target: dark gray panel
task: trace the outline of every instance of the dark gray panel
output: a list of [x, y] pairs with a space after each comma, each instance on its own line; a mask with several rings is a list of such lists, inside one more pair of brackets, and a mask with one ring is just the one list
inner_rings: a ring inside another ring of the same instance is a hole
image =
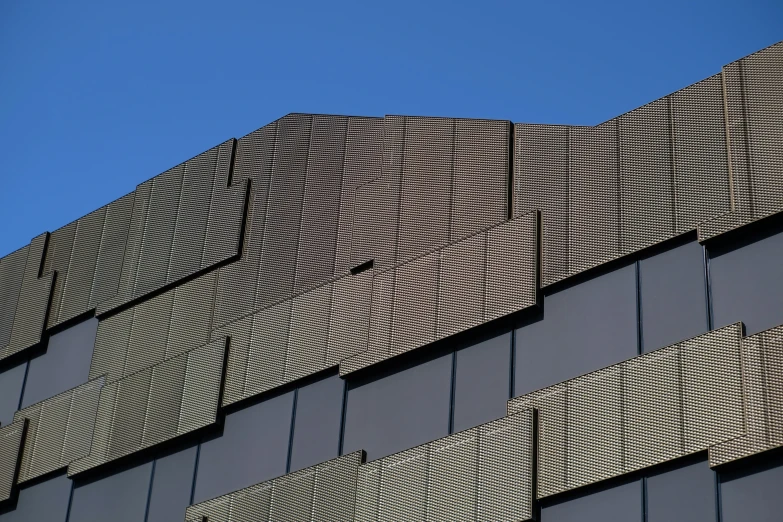
[[195, 446], [156, 460], [149, 500], [149, 508], [146, 522], [170, 522], [182, 520], [186, 509], [190, 504], [190, 500], [194, 476], [197, 452], [198, 448]]
[[9, 343], [11, 336], [17, 304], [22, 285], [27, 257], [29, 248], [26, 246], [0, 259], [0, 356], [3, 356], [3, 349]]
[[714, 328], [740, 321], [745, 322], [746, 334], [750, 335], [783, 323], [783, 259], [783, 232], [722, 254], [710, 259], [710, 271]]
[[98, 319], [90, 318], [50, 337], [46, 353], [31, 360], [22, 403], [23, 408], [41, 401], [80, 385], [88, 381], [89, 372], [98, 325]]
[[317, 464], [338, 456], [340, 427], [342, 415], [343, 394], [345, 383], [339, 376], [335, 375], [300, 388], [297, 393], [297, 398], [291, 454], [290, 471], [294, 471]]
[[4, 514], [0, 515], [0, 522], [65, 522], [66, 520], [71, 489], [71, 481], [63, 474], [40, 483], [20, 489], [17, 503], [15, 509]]
[[634, 265], [629, 265], [544, 297], [543, 317], [517, 330], [515, 336], [515, 395], [521, 395], [615, 363], [637, 355], [636, 281]]
[[116, 295], [120, 279], [126, 242], [129, 232], [129, 226], [133, 209], [135, 193], [130, 193], [106, 206], [105, 221], [96, 263], [94, 279], [88, 308], [94, 308], [99, 303]]
[[456, 357], [454, 409], [453, 418], [453, 432], [461, 431], [504, 416], [506, 412], [506, 402], [509, 398], [511, 334], [508, 333], [457, 351]]
[[64, 289], [68, 274], [78, 222], [74, 221], [51, 233], [45, 253], [44, 267], [42, 273], [57, 272], [51, 296], [51, 303], [48, 315], [47, 328], [54, 326], [60, 317], [60, 310], [64, 295]]
[[63, 288], [63, 295], [59, 311], [58, 317], [54, 318], [50, 317], [49, 324], [59, 323], [75, 317], [90, 309], [89, 304], [90, 297], [95, 277], [95, 270], [99, 253], [102, 235], [105, 223], [106, 207], [103, 207], [78, 220], [71, 253], [66, 273], [60, 273], [64, 281]]
[[689, 338], [694, 337], [708, 330], [703, 246], [694, 241], [640, 261], [641, 302], [642, 324], [642, 351], [647, 352]]
[[709, 467], [708, 463], [704, 461], [652, 476], [647, 479], [647, 522], [715, 522], [715, 474]]
[[347, 392], [343, 454], [362, 449], [366, 450], [369, 461], [448, 435], [448, 425], [452, 364], [452, 355], [449, 354], [354, 387], [350, 386]]
[[640, 481], [635, 481], [630, 483], [610, 488], [573, 499], [566, 500], [557, 504], [545, 506], [541, 509], [541, 522], [642, 522], [642, 487]]
[[285, 474], [290, 434], [293, 399], [293, 391], [251, 406], [231, 414], [226, 417], [222, 436], [202, 444], [199, 458], [194, 499], [195, 504]]
[[22, 394], [27, 364], [26, 362], [11, 368], [6, 369], [0, 373], [0, 426], [4, 426], [11, 423], [15, 412], [19, 409], [20, 399]]
[[783, 516], [783, 502], [780, 493], [783, 482], [783, 465], [776, 466], [726, 481], [721, 483], [721, 500], [722, 522], [779, 522]]
[[139, 522], [144, 520], [151, 477], [152, 463], [147, 463], [74, 488], [68, 522]]

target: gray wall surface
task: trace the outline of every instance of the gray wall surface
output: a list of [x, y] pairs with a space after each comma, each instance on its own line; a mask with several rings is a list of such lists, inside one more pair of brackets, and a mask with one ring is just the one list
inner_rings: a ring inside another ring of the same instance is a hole
[[778, 458], [777, 466], [727, 481], [722, 481], [721, 486], [722, 522], [778, 522], [783, 520], [783, 498], [780, 494], [783, 490], [783, 466]]
[[64, 473], [60, 475], [20, 490], [16, 509], [0, 516], [0, 521], [5, 522], [66, 522], [71, 491], [71, 482]]
[[77, 485], [74, 489], [68, 522], [140, 522], [144, 520], [146, 510], [153, 464], [149, 462], [139, 466], [123, 471], [84, 485]]
[[24, 362], [13, 367], [6, 369], [0, 373], [0, 425], [4, 426], [12, 422], [14, 414], [19, 407], [20, 401], [22, 395], [25, 378], [25, 374], [28, 363]]
[[198, 449], [197, 445], [156, 460], [153, 475], [150, 493], [149, 506], [146, 522], [179, 522], [183, 517], [185, 510], [190, 504]]
[[647, 482], [647, 509], [648, 515], [647, 522], [715, 522], [716, 496], [716, 477], [706, 461], [688, 465], [648, 477]]
[[577, 498], [566, 500], [560, 503], [543, 507], [541, 511], [541, 522], [642, 522], [642, 486], [640, 480], [610, 488]]
[[294, 471], [317, 464], [338, 456], [345, 381], [335, 375], [298, 388], [297, 396], [291, 452], [290, 471]]
[[362, 449], [366, 450], [368, 461], [383, 457], [447, 435], [449, 426], [450, 394], [452, 371], [452, 354], [443, 356], [354, 387], [349, 387], [347, 392], [343, 454]]
[[542, 319], [517, 329], [515, 333], [515, 397], [615, 363], [637, 355], [637, 336], [636, 273], [635, 265], [628, 265], [544, 297], [544, 307]]
[[98, 324], [98, 319], [90, 318], [66, 329], [50, 337], [46, 353], [31, 360], [27, 379], [25, 387], [22, 407], [26, 407], [73, 388], [88, 381], [90, 366]]
[[710, 258], [710, 271], [714, 328], [740, 321], [745, 322], [746, 334], [750, 335], [783, 323], [783, 232]]
[[704, 333], [709, 329], [708, 324], [704, 258], [703, 248], [696, 240], [639, 261], [642, 340], [643, 351], [647, 352]]
[[285, 474], [291, 428], [294, 392], [290, 392], [250, 406], [226, 416], [223, 435], [202, 444], [199, 457], [194, 498], [196, 503], [216, 497]]

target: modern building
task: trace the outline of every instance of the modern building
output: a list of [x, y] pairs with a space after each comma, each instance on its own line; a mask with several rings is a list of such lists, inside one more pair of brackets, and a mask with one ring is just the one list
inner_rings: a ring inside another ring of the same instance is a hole
[[381, 118], [291, 114], [238, 139], [231, 139], [137, 186], [135, 191], [55, 231], [42, 234], [0, 261], [0, 522], [300, 522], [439, 521], [526, 522], [767, 522], [783, 520], [783, 147], [783, 41], [724, 67], [716, 75], [594, 127], [398, 116]]

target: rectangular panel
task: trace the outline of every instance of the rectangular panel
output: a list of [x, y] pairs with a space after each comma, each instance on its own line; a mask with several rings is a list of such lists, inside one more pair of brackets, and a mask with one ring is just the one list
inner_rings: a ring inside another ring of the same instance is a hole
[[480, 324], [484, 321], [486, 242], [486, 233], [480, 233], [449, 246], [441, 252], [439, 287], [438, 320], [437, 337], [442, 338]]
[[375, 460], [359, 467], [357, 475], [356, 511], [355, 522], [377, 522], [380, 497], [381, 473], [383, 460]]
[[26, 246], [0, 259], [0, 357], [4, 356], [3, 351], [10, 341], [17, 304], [23, 281], [26, 261], [29, 248]]
[[187, 365], [177, 432], [180, 435], [215, 422], [219, 405], [219, 397], [225, 356], [226, 344], [226, 339], [219, 339], [187, 353]]
[[260, 311], [254, 315], [250, 348], [248, 355], [246, 382], [243, 396], [248, 397], [276, 387], [284, 382], [286, 353], [287, 349], [292, 304], [289, 300]]
[[321, 464], [316, 467], [317, 472], [313, 498], [312, 521], [317, 522], [331, 519], [336, 520], [354, 520], [354, 516], [357, 499], [357, 471], [364, 458], [363, 452], [354, 452]]
[[515, 124], [514, 177], [514, 202], [513, 215], [517, 216], [535, 210], [540, 210], [542, 217], [542, 285], [545, 286], [565, 278], [569, 273], [569, 204], [570, 136], [571, 128], [566, 126], [519, 124]]
[[40, 410], [35, 437], [30, 440], [32, 448], [29, 471], [24, 478], [37, 477], [60, 467], [62, 453], [64, 445], [65, 429], [68, 424], [68, 419], [71, 402], [71, 394], [63, 394], [41, 403]]
[[134, 316], [123, 373], [126, 376], [155, 364], [162, 362], [165, 358], [171, 318], [175, 288], [164, 293], [142, 302], [134, 307]]
[[122, 378], [126, 359], [135, 309], [131, 308], [110, 316], [99, 322], [98, 326], [89, 375], [90, 379], [105, 375], [107, 382], [112, 382]]
[[569, 252], [569, 268], [572, 273], [580, 272], [615, 258], [621, 254], [620, 235], [620, 217], [617, 120], [611, 120], [598, 126], [589, 128], [574, 128], [571, 133], [571, 163], [569, 185], [569, 235], [570, 239]]
[[174, 282], [199, 270], [201, 266], [209, 212], [213, 189], [218, 151], [216, 146], [183, 163], [182, 186], [176, 215], [174, 232], [172, 237], [171, 256], [167, 271], [166, 283]]
[[67, 277], [64, 277], [63, 297], [57, 322], [62, 322], [77, 316], [90, 309], [89, 304], [92, 288], [95, 277], [95, 270], [99, 253], [106, 214], [106, 207], [97, 210], [78, 220], [73, 246], [72, 253], [67, 270]]
[[416, 259], [398, 267], [396, 280], [391, 350], [392, 354], [398, 354], [427, 344], [435, 340], [439, 272], [440, 266], [440, 253], [436, 252]]
[[[430, 443], [430, 467], [427, 479], [427, 520], [474, 520], [479, 492], [478, 476], [477, 472], [479, 461], [478, 449], [479, 443], [479, 429], [468, 430]], [[488, 500], [482, 497], [482, 502]]]
[[182, 520], [183, 514], [190, 503], [198, 450], [198, 444], [169, 455], [156, 459], [153, 479], [150, 489], [148, 504], [148, 512], [145, 522], [173, 522]]
[[213, 331], [212, 338], [230, 337], [227, 361], [226, 376], [223, 391], [222, 406], [228, 405], [244, 398], [244, 390], [247, 371], [247, 362], [249, 354], [253, 320], [253, 316], [248, 316]]
[[20, 292], [13, 324], [11, 338], [4, 354], [5, 357], [15, 354], [40, 342], [42, 333], [45, 327], [45, 319], [48, 311], [53, 284], [56, 276], [52, 273], [45, 273], [39, 278], [44, 258], [48, 236], [48, 232], [35, 237], [31, 242], [28, 250], [22, 287]]
[[261, 264], [256, 295], [257, 305], [268, 305], [279, 299], [290, 297], [293, 292], [304, 190], [312, 123], [312, 117], [307, 115], [288, 115], [278, 121], [279, 128], [274, 166], [269, 192]]
[[672, 159], [672, 140], [668, 98], [662, 98], [619, 117], [620, 181], [621, 221], [623, 246], [622, 253], [630, 253], [659, 242], [674, 235], [676, 231], [674, 205], [674, 165]]
[[71, 405], [64, 440], [64, 445], [61, 460], [62, 465], [66, 465], [76, 459], [89, 454], [102, 389], [104, 385], [104, 378], [100, 377], [74, 389], [71, 395]]
[[348, 121], [347, 117], [314, 115], [303, 198], [296, 265], [295, 291], [300, 291], [319, 283], [331, 277], [334, 272], [335, 252], [337, 239], [340, 208], [347, 125]]
[[291, 473], [276, 480], [274, 484], [270, 513], [270, 520], [277, 522], [298, 522], [310, 520], [313, 502], [313, 496], [315, 484], [315, 470], [309, 468], [295, 473]]
[[489, 321], [534, 305], [536, 304], [537, 288], [537, 248], [538, 212], [534, 212], [517, 217], [487, 231], [485, 310], [484, 320]]
[[23, 419], [0, 428], [0, 502], [11, 499], [16, 480], [19, 462], [22, 452], [22, 444], [25, 436], [25, 432], [27, 421]]
[[288, 344], [286, 356], [285, 381], [291, 381], [316, 372], [326, 367], [326, 350], [329, 333], [329, 322], [331, 304], [332, 284], [326, 284], [298, 296], [292, 300]]
[[378, 520], [393, 520], [403, 513], [411, 520], [426, 520], [427, 508], [427, 475], [429, 446], [425, 445], [407, 450], [385, 458], [382, 465], [381, 478], [381, 487]]
[[116, 200], [105, 207], [105, 220], [101, 235], [100, 245], [96, 262], [94, 277], [88, 308], [91, 309], [96, 308], [99, 303], [116, 295], [118, 291], [126, 244], [129, 236], [129, 228], [134, 202], [135, 193], [131, 193]]
[[724, 109], [720, 75], [716, 75], [670, 95], [674, 133], [675, 155], [675, 187], [677, 207], [677, 231], [682, 232], [694, 229], [698, 223], [730, 211], [730, 202]]
[[[131, 453], [141, 447], [142, 443], [145, 424], [145, 417], [148, 407], [148, 402], [152, 372], [151, 368], [129, 376], [118, 381], [117, 402], [114, 417], [112, 421], [112, 434], [109, 440], [109, 448], [107, 456], [109, 460], [115, 459]], [[96, 422], [100, 422], [105, 419], [97, 419]]]
[[326, 358], [326, 365], [333, 365], [346, 358], [367, 350], [369, 323], [372, 294], [372, 282], [373, 272], [369, 270], [358, 274], [343, 277], [333, 282], [331, 313]]
[[451, 207], [452, 179], [454, 166], [454, 135], [455, 119], [406, 117], [406, 128], [401, 185], [397, 262], [401, 262], [432, 248], [445, 244], [449, 239], [449, 222]]
[[373, 259], [375, 269], [383, 269], [393, 265], [397, 258], [397, 254], [401, 177], [397, 174], [388, 173], [355, 189], [350, 264], [351, 268]]
[[45, 253], [44, 266], [41, 274], [57, 271], [57, 276], [54, 280], [51, 299], [51, 310], [49, 311], [47, 328], [54, 326], [58, 322], [63, 299], [65, 283], [67, 279], [78, 221], [74, 221], [51, 233]]
[[134, 287], [133, 297], [138, 297], [163, 286], [167, 281], [167, 274], [171, 261], [172, 246], [180, 201], [184, 168], [184, 164], [181, 164], [153, 178], [148, 210], [144, 226], [144, 231], [139, 255], [138, 270]]
[[174, 288], [170, 327], [167, 336], [166, 359], [207, 343], [209, 339], [214, 299], [214, 295], [217, 277], [217, 272], [213, 271]]
[[182, 404], [182, 398], [187, 366], [187, 357], [178, 357], [162, 363], [153, 367], [143, 426], [143, 434], [140, 446], [147, 447], [172, 438], [177, 435], [179, 415]]
[[475, 232], [484, 227], [503, 221], [508, 216], [508, 187], [510, 180], [509, 164], [510, 130], [510, 123], [505, 121], [456, 119], [455, 123], [454, 138], [454, 155], [451, 221], [449, 240], [459, 239]]

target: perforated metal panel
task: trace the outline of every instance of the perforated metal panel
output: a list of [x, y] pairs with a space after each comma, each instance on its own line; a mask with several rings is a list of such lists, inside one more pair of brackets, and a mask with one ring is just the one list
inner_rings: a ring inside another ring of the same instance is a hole
[[363, 459], [363, 452], [359, 451], [305, 469], [191, 506], [186, 510], [185, 521], [202, 521], [205, 517], [211, 522], [320, 522], [326, 520], [354, 521], [356, 498], [357, 471]]
[[75, 317], [90, 309], [89, 302], [95, 277], [95, 273], [106, 216], [106, 206], [78, 220], [76, 226], [72, 249], [65, 269], [57, 269], [61, 275], [57, 278], [62, 284], [62, 295], [59, 305], [59, 311], [56, 315], [54, 309], [50, 310], [49, 322], [50, 326]]
[[18, 481], [22, 483], [48, 473], [65, 467], [74, 460], [88, 454], [100, 396], [104, 381], [102, 377], [18, 411], [13, 418], [15, 422], [27, 420], [28, 424], [26, 439]]
[[51, 233], [46, 248], [42, 273], [50, 273], [56, 271], [58, 277], [54, 278], [48, 321], [47, 328], [54, 325], [59, 317], [63, 296], [63, 292], [68, 273], [78, 221], [74, 221]]
[[92, 440], [88, 455], [69, 464], [68, 475], [72, 476], [116, 459], [210, 424], [216, 421], [226, 343], [226, 339], [220, 339], [167, 360], [161, 363], [106, 385], [101, 392]]
[[6, 426], [0, 427], [0, 503], [11, 498], [15, 487], [19, 462], [22, 452], [22, 447], [25, 437], [25, 432], [27, 423], [26, 419], [22, 419]]
[[11, 335], [19, 296], [23, 282], [25, 268], [29, 247], [26, 246], [0, 259], [0, 358], [4, 357]]

